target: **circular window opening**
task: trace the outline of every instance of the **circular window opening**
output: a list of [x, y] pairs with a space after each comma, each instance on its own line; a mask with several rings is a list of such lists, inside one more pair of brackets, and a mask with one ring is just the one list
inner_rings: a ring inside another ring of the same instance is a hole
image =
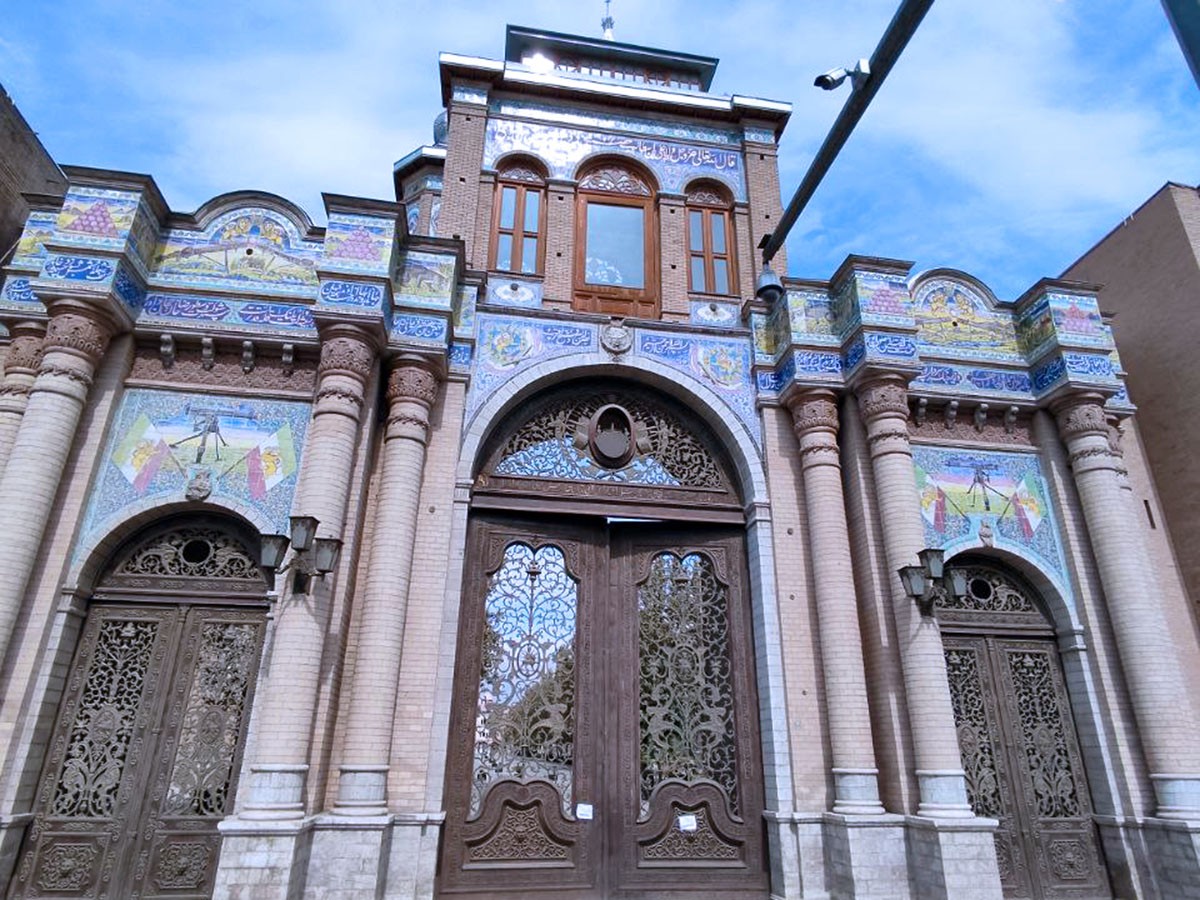
[[970, 593], [975, 600], [985, 601], [991, 599], [993, 592], [992, 586], [985, 578], [978, 578], [971, 579], [969, 586]]
[[197, 565], [203, 563], [209, 559], [213, 552], [211, 544], [206, 541], [198, 539], [193, 539], [186, 542], [181, 551], [184, 561], [192, 565]]
[[623, 408], [611, 403], [599, 409], [593, 416], [589, 431], [590, 449], [595, 459], [603, 466], [614, 469], [623, 467], [632, 459], [634, 448], [634, 431], [632, 419]]

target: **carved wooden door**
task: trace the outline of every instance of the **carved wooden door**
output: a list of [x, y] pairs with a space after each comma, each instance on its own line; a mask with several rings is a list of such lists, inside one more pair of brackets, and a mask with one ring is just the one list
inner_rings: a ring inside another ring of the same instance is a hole
[[945, 634], [944, 646], [960, 745], [971, 801], [977, 814], [1000, 820], [995, 842], [1005, 896], [1015, 898], [1055, 898], [1111, 896], [1091, 811], [1091, 805], [1054, 639]]
[[474, 519], [471, 531], [446, 784], [448, 811], [439, 879], [441, 896], [516, 897], [536, 891], [557, 898], [767, 897], [763, 844], [761, 769], [742, 534], [729, 528], [666, 534], [661, 527], [593, 524], [585, 520]]
[[67, 684], [36, 801], [35, 817], [27, 834], [10, 893], [12, 897], [107, 898], [198, 898], [210, 896], [220, 847], [216, 826], [231, 802], [265, 624], [265, 610], [211, 606], [97, 603], [90, 608]]

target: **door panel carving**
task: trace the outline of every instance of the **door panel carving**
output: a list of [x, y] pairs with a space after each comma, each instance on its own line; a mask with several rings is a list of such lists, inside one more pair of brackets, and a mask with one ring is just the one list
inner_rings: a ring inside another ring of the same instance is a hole
[[438, 893], [444, 896], [517, 897], [536, 888], [564, 898], [766, 897], [757, 716], [741, 533], [727, 529], [665, 534], [658, 527], [476, 518], [472, 523], [465, 591], [447, 781], [447, 820]]
[[1005, 897], [1017, 898], [1109, 897], [1110, 890], [1096, 832], [1055, 640], [1027, 585], [991, 565], [967, 565], [969, 595], [939, 614], [959, 742], [971, 803], [977, 813], [1001, 821], [995, 839]]

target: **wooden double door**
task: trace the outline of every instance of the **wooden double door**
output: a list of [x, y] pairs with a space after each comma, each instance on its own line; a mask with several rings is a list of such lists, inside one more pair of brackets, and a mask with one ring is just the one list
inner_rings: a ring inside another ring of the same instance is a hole
[[8, 895], [13, 898], [199, 898], [211, 896], [220, 843], [216, 825], [231, 807], [265, 627], [265, 605], [223, 606], [211, 603], [162, 603], [140, 600], [129, 603], [94, 603], [89, 610], [68, 679], [35, 803], [35, 815], [27, 833]]
[[759, 734], [743, 532], [739, 529], [587, 520], [532, 520], [476, 516], [470, 528], [446, 783], [447, 815], [438, 885], [440, 896], [594, 898], [767, 897]]

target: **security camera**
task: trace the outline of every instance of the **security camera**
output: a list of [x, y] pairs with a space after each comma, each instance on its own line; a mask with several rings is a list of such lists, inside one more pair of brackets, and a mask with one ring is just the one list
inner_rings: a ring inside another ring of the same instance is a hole
[[850, 74], [845, 68], [839, 67], [830, 70], [816, 77], [814, 81], [814, 86], [827, 90], [833, 90], [840, 86], [848, 76]]
[[858, 89], [867, 79], [870, 74], [869, 63], [867, 59], [859, 59], [851, 70], [841, 67], [830, 70], [818, 76], [814, 81], [814, 85], [827, 91], [836, 89], [849, 77], [851, 81], [852, 89]]

